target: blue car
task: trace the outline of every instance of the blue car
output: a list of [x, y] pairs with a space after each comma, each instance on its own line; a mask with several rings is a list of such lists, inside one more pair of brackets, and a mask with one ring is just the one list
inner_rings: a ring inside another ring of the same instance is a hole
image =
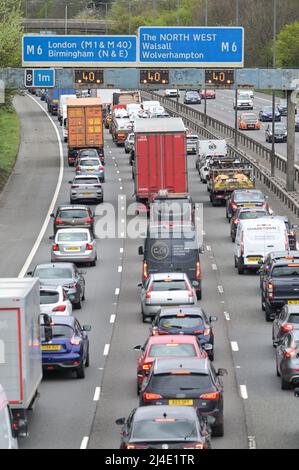
[[68, 369], [76, 372], [77, 378], [85, 378], [85, 367], [89, 367], [89, 341], [87, 331], [91, 331], [91, 325], [85, 325], [81, 326], [78, 320], [74, 316], [58, 315], [53, 315], [50, 325], [50, 337], [49, 334], [49, 326], [41, 319], [41, 339], [42, 365], [44, 370], [55, 370]]
[[[272, 120], [272, 106], [265, 106], [259, 113], [259, 120], [263, 122], [271, 122]], [[281, 115], [277, 109], [275, 111], [275, 121], [280, 122], [281, 120]]]

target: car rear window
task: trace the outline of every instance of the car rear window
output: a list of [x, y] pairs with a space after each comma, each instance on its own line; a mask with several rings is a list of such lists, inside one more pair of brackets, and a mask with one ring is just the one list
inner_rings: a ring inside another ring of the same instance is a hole
[[191, 204], [187, 201], [182, 202], [178, 201], [171, 201], [167, 202], [156, 202], [152, 204], [152, 222], [171, 221], [190, 221], [191, 215]]
[[88, 217], [88, 211], [86, 210], [80, 210], [82, 209], [77, 210], [73, 209], [75, 210], [63, 210], [58, 213], [58, 217], [62, 218], [63, 219], [83, 218]]
[[34, 276], [43, 279], [66, 279], [71, 278], [73, 277], [73, 273], [71, 269], [65, 268], [56, 267], [54, 268], [37, 268], [34, 273]]
[[92, 150], [86, 150], [82, 152], [80, 152], [80, 158], [83, 157], [98, 157], [98, 153], [97, 152], [95, 149], [90, 149]]
[[272, 272], [272, 276], [275, 277], [293, 277], [298, 276], [299, 278], [299, 262], [298, 265], [284, 266], [278, 266], [273, 268]]
[[196, 328], [194, 327], [200, 328], [198, 329], [204, 328], [204, 324], [203, 319], [199, 316], [171, 316], [167, 317], [164, 317], [160, 319], [160, 321], [159, 325], [162, 327], [166, 329], [170, 329], [175, 327], [178, 328]]
[[158, 375], [152, 375], [150, 385], [151, 383], [151, 390], [154, 390], [158, 392], [162, 395], [171, 394], [169, 395], [179, 394], [183, 392], [188, 394], [188, 391], [191, 392], [199, 390], [207, 390], [211, 388], [212, 384], [210, 376], [205, 374], [164, 374]]
[[99, 184], [99, 182], [98, 178], [76, 178], [73, 182], [73, 184]]
[[189, 441], [197, 438], [197, 433], [196, 422], [191, 420], [179, 419], [164, 420], [160, 418], [156, 419], [139, 421], [135, 421], [133, 426], [132, 437], [133, 441], [168, 440], [185, 440]]
[[241, 212], [239, 216], [239, 218], [243, 220], [244, 219], [254, 219], [262, 217], [264, 217], [268, 214], [267, 213], [266, 211], [250, 211], [246, 212]]
[[74, 331], [72, 327], [67, 325], [58, 324], [56, 325], [54, 324], [52, 328], [53, 336], [53, 338], [63, 337], [70, 338], [74, 335]]
[[154, 281], [151, 287], [151, 290], [156, 292], [157, 291], [169, 291], [186, 290], [187, 288], [186, 282], [183, 280], [170, 280], [172, 279], [168, 280]]
[[246, 122], [256, 122], [258, 120], [256, 116], [254, 115], [243, 115], [242, 118], [243, 121]]
[[194, 357], [196, 356], [196, 352], [193, 344], [178, 344], [173, 343], [169, 344], [155, 344], [150, 347], [149, 354], [150, 357], [176, 357], [181, 356]]
[[288, 322], [298, 324], [299, 322], [299, 314], [291, 314], [288, 320]]
[[42, 305], [49, 304], [53, 304], [58, 302], [59, 300], [59, 293], [54, 291], [40, 291], [40, 304]]
[[97, 159], [83, 159], [85, 160], [80, 160], [79, 165], [82, 166], [99, 166], [100, 164], [99, 160]]
[[249, 201], [247, 202], [256, 201], [263, 201], [265, 200], [265, 196], [260, 192], [243, 192], [241, 193], [236, 193], [234, 196], [235, 201], [239, 202], [240, 201]]
[[79, 233], [74, 232], [70, 232], [68, 233], [62, 233], [58, 234], [57, 239], [58, 242], [70, 242], [83, 241], [87, 241], [89, 237], [88, 238], [88, 233], [84, 232], [77, 232]]

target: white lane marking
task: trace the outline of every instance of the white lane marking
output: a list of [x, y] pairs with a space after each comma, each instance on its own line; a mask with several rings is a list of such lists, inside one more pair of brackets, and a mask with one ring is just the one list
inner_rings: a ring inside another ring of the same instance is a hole
[[213, 270], [217, 270], [218, 269], [216, 264], [212, 264], [212, 268]]
[[124, 196], [120, 196], [120, 199], [123, 200], [124, 198]]
[[121, 273], [122, 271], [122, 266], [118, 266], [118, 273]]
[[93, 401], [98, 401], [100, 397], [101, 389], [101, 387], [96, 387], [95, 389], [94, 398], [93, 396]]
[[108, 355], [110, 347], [110, 344], [105, 344], [103, 355], [106, 356]]
[[122, 178], [118, 178], [118, 181], [121, 182], [122, 180]]
[[81, 449], [86, 449], [88, 444], [89, 438], [89, 436], [84, 436], [81, 443], [80, 448]]
[[121, 219], [121, 223], [124, 224], [125, 223], [125, 219]]
[[120, 186], [120, 190], [123, 190], [123, 188], [124, 187]]
[[113, 313], [110, 317], [110, 323], [114, 323], [116, 318], [116, 315], [114, 314]]
[[54, 211], [54, 207], [57, 201], [63, 178], [64, 167], [63, 156], [63, 149], [61, 139], [57, 128], [53, 120], [42, 106], [42, 105], [35, 100], [32, 96], [28, 95], [43, 111], [51, 122], [55, 130], [59, 146], [60, 163], [60, 167], [58, 179], [55, 191], [48, 211], [39, 234], [34, 244], [32, 249], [27, 258], [18, 276], [20, 278], [24, 277], [38, 249], [43, 238], [49, 223], [50, 219], [50, 214]]
[[299, 242], [297, 242], [296, 247], [298, 251], [299, 249]]
[[256, 449], [256, 443], [255, 436], [248, 436], [248, 443], [249, 449]]
[[239, 351], [238, 343], [235, 341], [231, 341], [231, 345], [232, 351], [236, 352]]
[[248, 396], [247, 389], [246, 385], [240, 385], [240, 393], [242, 398], [244, 399], [248, 399]]
[[119, 295], [120, 291], [120, 288], [116, 288], [115, 291], [115, 295]]
[[207, 251], [211, 251], [211, 246], [207, 245], [206, 247]]
[[120, 253], [123, 253], [124, 249], [125, 248], [120, 248]]
[[224, 313], [223, 311], [226, 320], [229, 321], [230, 321], [230, 317], [229, 313], [225, 311]]
[[205, 236], [206, 234], [206, 233], [203, 229], [202, 231], [202, 235]]
[[220, 294], [224, 293], [224, 291], [223, 286], [219, 285], [218, 288], [219, 293], [222, 293]]
[[121, 234], [121, 238], [124, 238], [125, 235], [124, 232], [121, 232], [120, 236]]
[[125, 210], [125, 207], [121, 207], [121, 210]]

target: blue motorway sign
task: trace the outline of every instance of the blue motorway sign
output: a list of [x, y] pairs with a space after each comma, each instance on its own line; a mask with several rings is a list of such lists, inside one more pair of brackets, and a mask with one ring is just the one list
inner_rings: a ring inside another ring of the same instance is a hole
[[130, 66], [136, 66], [136, 58], [137, 40], [136, 36], [90, 36], [48, 35], [32, 35], [23, 35], [23, 43], [22, 60], [23, 66], [62, 66], [66, 67], [99, 66], [104, 67], [112, 66], [117, 67]]
[[178, 67], [204, 67], [202, 68], [219, 67], [229, 68], [236, 67], [243, 67], [244, 35], [244, 29], [241, 27], [140, 27], [138, 32], [139, 38], [139, 44], [138, 59], [141, 66]]
[[55, 87], [55, 69], [51, 68], [45, 69], [39, 68], [41, 69], [26, 69], [25, 72], [25, 86], [28, 87], [37, 87], [46, 88]]

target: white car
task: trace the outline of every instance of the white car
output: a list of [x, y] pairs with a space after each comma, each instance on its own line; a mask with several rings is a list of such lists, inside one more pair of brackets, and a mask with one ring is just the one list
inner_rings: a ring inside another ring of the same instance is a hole
[[54, 287], [52, 286], [47, 287], [43, 286], [40, 290], [40, 311], [42, 314], [55, 315], [72, 315], [72, 304], [67, 295], [67, 291], [61, 286]]
[[240, 89], [242, 90], [238, 90], [238, 96], [240, 96], [241, 97], [245, 95], [251, 97], [249, 98], [254, 99], [254, 90], [252, 89]]
[[180, 95], [180, 93], [178, 89], [166, 89], [164, 93], [164, 96], [167, 97], [179, 97]]
[[200, 173], [200, 179], [202, 183], [207, 183], [207, 177], [209, 174], [210, 170], [209, 166], [211, 159], [207, 157], [200, 168], [199, 175]]
[[[237, 109], [246, 109], [253, 110], [253, 101], [251, 97], [247, 94], [245, 96], [245, 94], [241, 96], [238, 95], [237, 100]], [[234, 110], [236, 107], [236, 103], [234, 99]]]

